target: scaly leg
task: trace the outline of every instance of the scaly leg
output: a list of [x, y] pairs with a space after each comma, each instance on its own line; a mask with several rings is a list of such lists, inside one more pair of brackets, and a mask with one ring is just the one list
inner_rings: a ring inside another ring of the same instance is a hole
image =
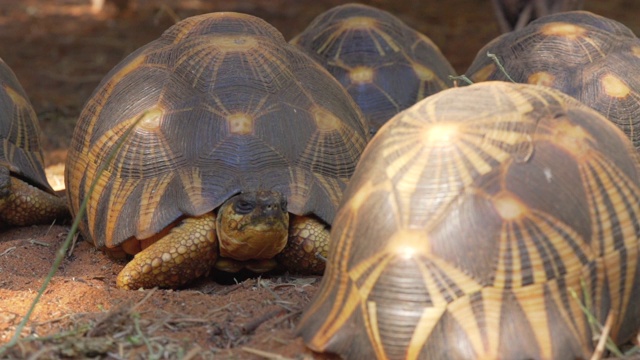
[[278, 262], [285, 266], [290, 271], [307, 274], [313, 274], [322, 275], [324, 271], [328, 254], [329, 242], [329, 227], [324, 223], [316, 218], [303, 216], [291, 216], [290, 221], [288, 242], [285, 248], [278, 256]]
[[216, 222], [214, 213], [208, 213], [199, 217], [185, 218], [181, 224], [171, 229], [169, 233], [137, 254], [118, 275], [116, 283], [119, 288], [131, 289], [161, 287], [162, 288], [173, 288], [178, 287], [207, 273], [214, 267], [218, 254], [218, 246], [215, 226]]
[[9, 184], [2, 191], [5, 195], [0, 198], [0, 224], [6, 224], [14, 226], [24, 226], [36, 224], [50, 224], [57, 219], [65, 219], [70, 217], [69, 211], [65, 200], [57, 196], [30, 185], [19, 179], [11, 176], [7, 178]]

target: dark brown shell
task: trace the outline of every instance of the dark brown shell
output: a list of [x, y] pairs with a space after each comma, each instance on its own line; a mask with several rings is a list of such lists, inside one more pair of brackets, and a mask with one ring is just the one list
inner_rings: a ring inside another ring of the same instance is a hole
[[40, 128], [36, 114], [25, 92], [15, 75], [6, 63], [0, 58], [0, 166], [7, 166], [11, 173], [46, 191], [53, 192], [46, 179], [44, 168], [44, 162], [40, 142]]
[[507, 77], [486, 53], [491, 53], [496, 55], [510, 77], [516, 82], [550, 86], [572, 96], [593, 108], [618, 125], [631, 139], [636, 149], [640, 148], [640, 77], [628, 75], [640, 73], [640, 41], [631, 30], [620, 23], [585, 11], [576, 11], [542, 17], [520, 30], [505, 34], [493, 40], [479, 51], [475, 59], [466, 73], [472, 81], [501, 80], [508, 81]]
[[449, 78], [455, 71], [436, 45], [425, 35], [416, 31], [388, 12], [372, 7], [360, 4], [347, 4], [332, 8], [315, 18], [309, 26], [290, 42], [304, 50], [327, 68], [343, 85], [361, 108], [371, 127], [373, 133], [393, 116], [421, 99], [451, 86], [452, 82]]
[[[288, 210], [296, 215], [314, 214], [330, 224], [343, 190], [368, 139], [366, 124], [358, 108], [341, 86], [329, 73], [293, 46], [288, 44], [277, 30], [262, 20], [248, 15], [233, 13], [214, 13], [186, 19], [167, 30], [160, 38], [135, 51], [108, 74], [90, 98], [80, 116], [70, 148], [66, 168], [66, 183], [72, 211], [76, 212], [101, 168], [122, 137], [124, 142], [102, 175], [88, 204], [84, 235], [98, 246], [115, 247], [131, 236], [142, 239], [155, 234], [182, 215], [195, 216], [211, 211], [235, 193], [260, 189], [281, 191], [288, 199]], [[134, 128], [129, 137], [125, 137], [127, 130]]]
[[392, 119], [369, 143], [349, 185], [333, 225], [327, 267], [319, 291], [304, 314], [298, 329], [307, 344], [314, 350], [339, 353], [346, 358], [411, 359], [563, 359], [590, 358], [596, 340], [586, 317], [572, 291], [602, 325], [612, 312], [611, 338], [618, 343], [629, 340], [640, 327], [640, 264], [639, 260], [640, 166], [636, 152], [622, 132], [595, 111], [557, 91], [546, 87], [502, 82], [490, 82], [447, 90], [429, 97]]

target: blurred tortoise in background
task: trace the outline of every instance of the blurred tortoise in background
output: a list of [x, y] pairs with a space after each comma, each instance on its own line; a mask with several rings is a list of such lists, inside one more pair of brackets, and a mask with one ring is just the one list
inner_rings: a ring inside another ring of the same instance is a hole
[[[522, 29], [496, 38], [481, 49], [466, 74], [472, 81], [501, 80], [508, 81], [507, 75], [516, 82], [550, 86], [572, 96], [598, 111], [621, 128], [631, 139], [636, 149], [640, 148], [640, 78], [634, 74], [640, 73], [640, 41], [631, 30], [620, 23], [588, 12], [577, 11], [547, 16], [539, 19]], [[507, 73], [501, 71], [493, 60], [487, 57], [487, 53], [495, 54]]]
[[44, 162], [40, 142], [40, 128], [37, 117], [26, 94], [15, 75], [6, 63], [0, 58], [0, 217], [0, 227], [11, 226], [22, 226], [36, 224], [50, 224], [56, 220], [61, 220], [69, 217], [66, 202], [55, 194], [47, 181], [44, 170]]
[[628, 341], [640, 327], [640, 272], [638, 231], [640, 218], [640, 162], [631, 144], [621, 131], [595, 111], [556, 90], [547, 87], [493, 81], [438, 92], [393, 118], [369, 143], [348, 186], [332, 227], [328, 264], [319, 289], [299, 323], [298, 331], [311, 350], [337, 353], [349, 359], [588, 359], [597, 341], [580, 301], [601, 325], [611, 315], [611, 338], [617, 343]]
[[530, 22], [538, 18], [556, 13], [583, 9], [584, 0], [492, 0], [492, 4], [500, 29], [504, 33], [521, 29]]
[[[277, 265], [273, 257], [290, 270], [322, 274], [325, 260], [318, 257], [327, 253], [328, 230], [344, 188], [368, 139], [366, 122], [357, 106], [342, 87], [327, 71], [285, 40], [279, 32], [261, 19], [237, 13], [213, 13], [185, 19], [169, 29], [158, 39], [135, 51], [108, 74], [85, 105], [74, 132], [66, 165], [66, 186], [72, 212], [77, 215], [84, 197], [90, 197], [81, 225], [84, 238], [113, 253], [137, 254], [118, 275], [117, 284], [121, 288], [177, 287], [207, 272], [214, 267], [228, 272], [246, 268], [258, 272], [268, 271]], [[97, 185], [91, 194], [89, 189], [94, 181]]]
[[372, 133], [376, 132], [384, 123], [396, 114], [423, 98], [449, 87], [452, 83], [448, 76], [455, 75], [455, 71], [436, 45], [426, 36], [410, 28], [399, 19], [391, 14], [373, 7], [359, 4], [348, 4], [335, 7], [317, 16], [303, 32], [290, 41], [301, 48], [328, 69], [342, 84], [360, 107], [369, 122]]

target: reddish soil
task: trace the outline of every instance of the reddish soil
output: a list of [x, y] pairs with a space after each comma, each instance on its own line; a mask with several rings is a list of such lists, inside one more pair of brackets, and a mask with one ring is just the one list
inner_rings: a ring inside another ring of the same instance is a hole
[[[70, 255], [66, 256], [44, 293], [22, 334], [24, 339], [3, 353], [0, 358], [132, 358], [179, 359], [240, 358], [252, 359], [327, 358], [306, 349], [293, 331], [302, 310], [316, 291], [319, 278], [283, 276], [245, 280], [233, 285], [211, 276], [181, 290], [124, 291], [115, 288], [115, 275], [124, 267], [83, 241], [78, 241]], [[52, 185], [61, 188], [61, 174], [72, 130], [82, 106], [104, 74], [130, 52], [157, 37], [178, 19], [212, 11], [239, 11], [262, 17], [284, 33], [287, 40], [301, 31], [319, 13], [346, 0], [236, 0], [216, 1], [194, 0], [132, 0], [129, 9], [119, 11], [109, 1], [102, 12], [92, 13], [90, 0], [1, 0], [0, 5], [0, 55], [15, 72], [31, 99], [42, 125], [46, 160]], [[43, 283], [69, 230], [67, 225], [54, 225], [11, 229], [0, 232], [0, 346], [9, 341]], [[413, 27], [431, 37], [458, 71], [462, 74], [480, 47], [499, 34], [489, 0], [407, 1], [370, 0], [363, 2], [392, 12]], [[587, 9], [618, 20], [640, 34], [639, 1], [610, 0], [606, 2], [587, 1]]]

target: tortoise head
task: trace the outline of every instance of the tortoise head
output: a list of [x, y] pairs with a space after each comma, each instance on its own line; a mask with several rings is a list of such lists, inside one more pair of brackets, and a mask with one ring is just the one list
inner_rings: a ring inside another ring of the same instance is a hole
[[284, 195], [275, 191], [252, 191], [236, 195], [227, 200], [219, 209], [217, 219], [217, 230], [221, 256], [241, 261], [249, 260], [270, 259], [282, 251], [288, 240], [289, 216], [287, 209], [287, 201]]

